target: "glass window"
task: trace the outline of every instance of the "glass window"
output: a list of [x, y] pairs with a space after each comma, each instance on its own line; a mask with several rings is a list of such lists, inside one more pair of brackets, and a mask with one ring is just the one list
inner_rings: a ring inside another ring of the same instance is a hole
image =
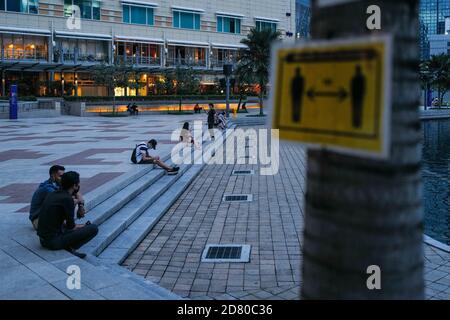
[[96, 20], [100, 20], [101, 18], [100, 6], [100, 2], [98, 1], [93, 1], [92, 4], [92, 19]]
[[194, 20], [195, 22], [194, 29], [199, 30], [200, 30], [200, 15], [198, 14], [194, 14]]
[[200, 28], [200, 14], [198, 14], [190, 12], [177, 11], [173, 11], [173, 26], [176, 28], [192, 29], [199, 30]]
[[181, 12], [180, 15], [180, 27], [183, 28], [190, 29], [194, 29], [194, 18], [192, 13]]
[[130, 6], [126, 5], [124, 5], [123, 8], [123, 22], [126, 23], [130, 23]]
[[146, 8], [140, 7], [131, 6], [131, 23], [138, 24], [146, 24]]
[[7, 10], [10, 11], [17, 12], [21, 12], [21, 1], [15, 0], [7, 0]]
[[217, 31], [220, 32], [239, 34], [240, 32], [240, 26], [241, 22], [240, 19], [236, 18], [224, 17], [218, 17], [218, 26]]
[[126, 55], [125, 54], [125, 43], [122, 42], [118, 42], [116, 45], [117, 51], [117, 55], [122, 56]]
[[174, 15], [173, 20], [173, 26], [177, 28], [181, 27], [180, 26], [180, 13], [176, 11], [172, 14]]
[[147, 8], [147, 24], [150, 25], [154, 25], [154, 12], [153, 8]]
[[5, 10], [5, 0], [0, 0], [0, 10]]
[[218, 18], [217, 16], [217, 31], [219, 32], [223, 32], [223, 18], [219, 16]]
[[92, 19], [92, 2], [88, 0], [79, 0], [73, 2], [77, 2], [80, 8], [81, 14], [81, 18], [88, 19]]
[[38, 6], [39, 8], [38, 0], [29, 0], [28, 3], [28, 9], [29, 13], [33, 14], [37, 14], [38, 12]]
[[78, 6], [80, 9], [80, 14], [81, 18], [85, 19], [89, 19], [100, 20], [101, 16], [100, 11], [100, 1], [86, 0], [64, 0], [64, 16], [70, 16], [73, 14], [71, 6]]
[[256, 21], [256, 28], [258, 31], [265, 30], [271, 30], [275, 32], [277, 29], [277, 23], [271, 22], [260, 21]]
[[153, 8], [150, 8], [141, 6], [137, 6], [123, 5], [123, 23], [142, 24], [153, 25], [154, 23], [154, 15]]

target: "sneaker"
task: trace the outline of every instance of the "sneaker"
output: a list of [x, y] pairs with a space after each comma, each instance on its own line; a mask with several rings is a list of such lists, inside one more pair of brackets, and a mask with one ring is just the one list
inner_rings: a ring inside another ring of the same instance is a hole
[[87, 254], [78, 252], [77, 251], [73, 249], [69, 249], [66, 251], [68, 251], [72, 254], [76, 256], [81, 259], [83, 259], [87, 256], [85, 255]]
[[177, 167], [175, 167], [169, 170], [167, 170], [167, 173], [170, 175], [174, 175], [178, 174], [179, 168]]

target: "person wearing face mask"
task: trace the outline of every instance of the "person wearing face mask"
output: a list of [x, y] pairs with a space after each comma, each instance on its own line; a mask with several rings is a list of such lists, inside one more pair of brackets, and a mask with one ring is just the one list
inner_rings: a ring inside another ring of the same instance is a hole
[[61, 188], [58, 190], [47, 195], [40, 211], [38, 228], [37, 232], [42, 246], [51, 250], [66, 250], [80, 258], [84, 258], [86, 254], [75, 251], [94, 238], [98, 232], [98, 226], [89, 222], [79, 225], [75, 224], [75, 214], [76, 196], [80, 189], [80, 177], [78, 173], [72, 171], [63, 174], [61, 178]]

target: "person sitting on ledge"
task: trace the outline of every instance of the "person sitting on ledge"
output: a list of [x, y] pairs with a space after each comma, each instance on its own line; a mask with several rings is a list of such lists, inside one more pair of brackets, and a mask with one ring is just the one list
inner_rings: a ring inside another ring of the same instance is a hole
[[[34, 193], [31, 200], [29, 218], [32, 224], [33, 228], [37, 231], [38, 227], [39, 216], [40, 210], [48, 194], [56, 191], [60, 190], [61, 184], [61, 178], [65, 171], [64, 167], [60, 165], [53, 165], [49, 170], [49, 179], [39, 185], [39, 186]], [[80, 216], [84, 216], [85, 212], [84, 205], [84, 200], [81, 192], [77, 192], [73, 197], [76, 206], [78, 204], [77, 214]]]
[[86, 254], [77, 252], [77, 250], [96, 236], [98, 232], [98, 227], [94, 224], [87, 222], [86, 224], [76, 225], [74, 216], [75, 204], [73, 196], [79, 192], [80, 188], [80, 177], [78, 173], [72, 171], [63, 174], [61, 178], [61, 189], [49, 194], [43, 203], [39, 217], [38, 231], [37, 232], [42, 246], [51, 250], [66, 250], [80, 258], [84, 258]]
[[45, 199], [48, 194], [56, 191], [60, 189], [61, 177], [64, 173], [65, 169], [63, 166], [57, 165], [53, 165], [49, 170], [49, 179], [41, 183], [38, 187], [33, 194], [30, 206], [29, 217], [30, 220], [34, 229], [37, 230], [40, 210]]
[[151, 156], [148, 151], [152, 149], [156, 150], [157, 141], [153, 139], [146, 143], [144, 142], [140, 143], [136, 148], [136, 164], [155, 164], [162, 168], [166, 170], [167, 173], [172, 175], [178, 173], [180, 167], [172, 167], [166, 164], [161, 160], [159, 156]]
[[185, 122], [182, 129], [181, 128], [180, 137], [180, 142], [182, 142], [188, 145], [190, 144], [196, 148], [197, 149], [201, 148], [200, 147], [199, 144], [195, 141], [189, 128], [189, 123], [187, 122]]
[[131, 115], [137, 115], [139, 114], [139, 110], [137, 105], [135, 104], [137, 103], [133, 103], [132, 107], [131, 108]]

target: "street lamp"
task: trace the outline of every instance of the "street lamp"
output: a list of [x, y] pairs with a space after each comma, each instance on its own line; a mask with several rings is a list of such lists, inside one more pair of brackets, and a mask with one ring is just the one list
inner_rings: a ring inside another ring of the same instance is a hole
[[223, 68], [223, 72], [225, 76], [226, 82], [226, 116], [228, 119], [229, 115], [230, 107], [229, 101], [230, 97], [230, 76], [232, 75], [233, 71], [233, 65], [231, 64], [224, 64]]

